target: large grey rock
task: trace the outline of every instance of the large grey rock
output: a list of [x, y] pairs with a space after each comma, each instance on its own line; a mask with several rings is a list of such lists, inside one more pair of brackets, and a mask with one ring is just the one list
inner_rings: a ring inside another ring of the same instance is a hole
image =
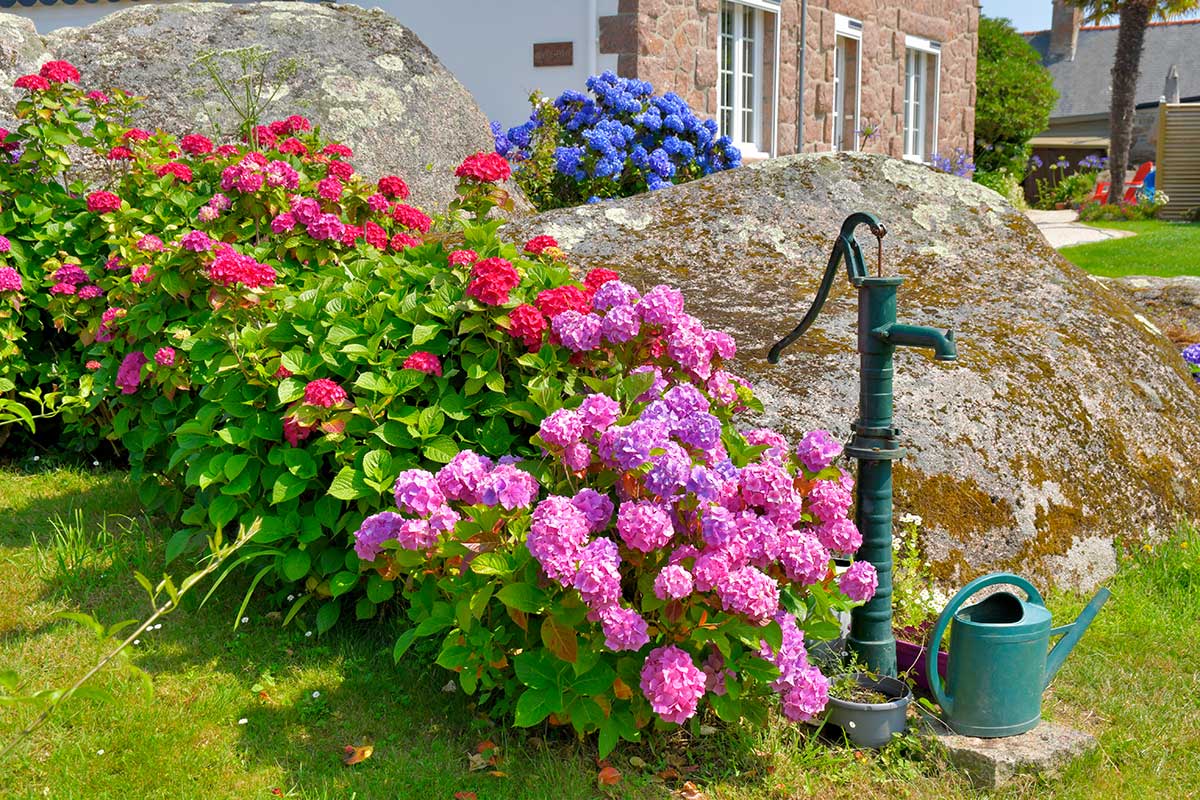
[[[1200, 394], [1169, 341], [1138, 321], [1124, 300], [1058, 256], [1029, 221], [991, 190], [921, 166], [872, 154], [780, 158], [634, 198], [537, 215], [511, 224], [513, 237], [553, 234], [579, 268], [615, 268], [644, 288], [662, 281], [682, 287], [692, 310], [708, 325], [731, 331], [740, 343], [737, 369], [753, 382], [766, 408], [763, 421], [793, 436], [818, 425], [846, 435], [857, 408], [856, 301], [842, 272], [823, 316], [777, 367], [766, 364], [766, 348], [793, 327], [812, 299], [834, 235], [849, 212], [871, 210], [887, 223], [883, 273], [907, 278], [899, 293], [900, 321], [955, 328], [960, 360], [937, 364], [926, 351], [903, 349], [897, 354], [896, 419], [909, 452], [896, 471], [897, 510], [923, 516], [927, 548], [943, 578], [961, 580], [992, 569], [1012, 568], [1042, 579], [1089, 587], [1116, 566], [1110, 541], [1171, 523], [1175, 510], [1200, 508]], [[865, 248], [874, 269], [875, 241], [864, 229]]]
[[31, 21], [23, 17], [10, 14], [0, 14], [0, 124], [11, 129], [13, 120], [12, 107], [15, 102], [24, 92], [13, 87], [13, 83], [19, 76], [37, 71], [42, 63], [50, 58]]
[[1152, 320], [1165, 330], [1178, 334], [1182, 338], [1193, 338], [1200, 335], [1200, 277], [1190, 276], [1165, 277], [1131, 276], [1120, 278], [1110, 279], [1111, 285], [1126, 294], [1135, 305], [1145, 310]]
[[469, 93], [445, 68], [415, 34], [378, 9], [368, 11], [358, 6], [288, 2], [237, 4], [208, 2], [138, 6], [108, 16], [88, 27], [56, 30], [44, 38], [50, 52], [77, 65], [88, 87], [118, 87], [149, 98], [141, 117], [142, 124], [176, 133], [195, 130], [211, 132], [213, 118], [225, 130], [235, 130], [236, 119], [217, 92], [206, 72], [193, 63], [202, 52], [260, 45], [281, 57], [298, 57], [301, 67], [268, 112], [272, 119], [295, 113], [307, 115], [328, 134], [354, 147], [358, 170], [372, 178], [391, 172], [401, 175], [412, 188], [414, 201], [432, 211], [444, 208], [454, 197], [453, 169], [468, 154], [493, 148], [487, 120]]

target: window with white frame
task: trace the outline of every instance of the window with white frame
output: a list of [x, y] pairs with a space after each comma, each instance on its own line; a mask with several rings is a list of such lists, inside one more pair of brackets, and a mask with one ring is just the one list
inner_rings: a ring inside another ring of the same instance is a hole
[[860, 101], [862, 22], [840, 15], [835, 15], [836, 42], [834, 57], [833, 127], [832, 146], [835, 151], [852, 151], [858, 149]]
[[778, 60], [778, 22], [777, 3], [766, 0], [747, 2], [721, 1], [719, 8], [718, 74], [718, 123], [721, 134], [730, 136], [739, 147], [750, 153], [766, 153], [773, 149], [776, 72]]
[[904, 157], [911, 160], [926, 161], [937, 151], [938, 94], [940, 59], [940, 43], [906, 35], [906, 57], [904, 115]]

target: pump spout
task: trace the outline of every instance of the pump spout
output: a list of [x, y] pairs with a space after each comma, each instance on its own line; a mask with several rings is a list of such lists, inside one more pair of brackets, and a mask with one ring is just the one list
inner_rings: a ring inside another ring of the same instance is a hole
[[957, 350], [952, 329], [942, 332], [933, 328], [896, 323], [893, 323], [871, 331], [873, 335], [882, 341], [898, 346], [930, 348], [935, 351], [935, 358], [940, 361], [955, 361], [957, 357]]

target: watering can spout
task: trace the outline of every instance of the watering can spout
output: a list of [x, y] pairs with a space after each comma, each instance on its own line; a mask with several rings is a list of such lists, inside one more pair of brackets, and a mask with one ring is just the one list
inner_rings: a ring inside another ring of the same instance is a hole
[[1102, 588], [1073, 623], [1051, 629], [1051, 635], [1065, 634], [1047, 657], [1043, 689], [1047, 687], [1071, 651], [1081, 638], [1088, 627], [1112, 594], [1107, 588]]

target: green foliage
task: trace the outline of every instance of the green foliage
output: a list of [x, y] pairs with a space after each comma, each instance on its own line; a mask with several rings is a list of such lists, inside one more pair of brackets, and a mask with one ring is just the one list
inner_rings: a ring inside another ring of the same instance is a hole
[[1006, 19], [997, 19], [984, 16], [980, 18], [979, 43], [976, 78], [977, 96], [975, 115], [975, 159], [978, 169], [994, 172], [1006, 166], [1012, 174], [1023, 175], [1028, 154], [1027, 141], [1047, 128], [1050, 113], [1059, 97], [1049, 73], [1041, 63], [1040, 57]]
[[973, 175], [974, 182], [978, 183], [1002, 195], [1016, 208], [1023, 208], [1027, 207], [1021, 183], [1017, 176], [1003, 167], [1002, 169], [995, 171], [987, 171], [977, 170]]
[[1163, 192], [1156, 192], [1152, 197], [1140, 196], [1138, 202], [1132, 203], [1105, 204], [1092, 202], [1082, 205], [1079, 212], [1081, 221], [1135, 221], [1156, 219], [1169, 200]]
[[1060, 204], [1073, 208], [1083, 206], [1094, 193], [1099, 174], [1095, 171], [1086, 170], [1060, 176], [1058, 165], [1051, 165], [1049, 178], [1036, 180], [1037, 194], [1036, 207], [1042, 209], [1054, 209]]

